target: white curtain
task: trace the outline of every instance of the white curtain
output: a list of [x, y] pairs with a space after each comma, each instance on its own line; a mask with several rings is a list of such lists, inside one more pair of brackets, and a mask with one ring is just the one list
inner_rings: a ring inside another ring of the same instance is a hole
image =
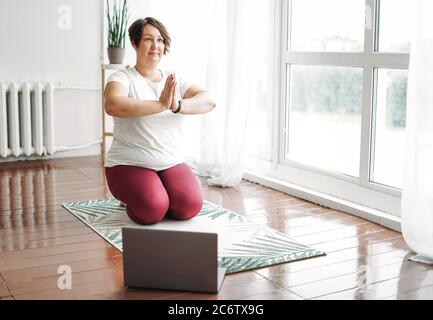
[[402, 210], [401, 217], [403, 237], [410, 248], [420, 255], [433, 259], [433, 18], [433, 0], [419, 0], [413, 2], [416, 7], [416, 22], [411, 44], [408, 85], [406, 124], [406, 153], [404, 179], [402, 194]]
[[[252, 14], [251, 9], [254, 5], [254, 1], [248, 0], [238, 0], [232, 1], [228, 0], [225, 4], [225, 9], [212, 11], [220, 13], [214, 16], [212, 26], [211, 39], [220, 39], [216, 42], [211, 40], [207, 64], [207, 87], [214, 92], [217, 102], [216, 112], [205, 115], [202, 119], [200, 137], [200, 156], [190, 158], [191, 164], [198, 174], [209, 177], [208, 185], [233, 186], [239, 183], [243, 175], [243, 166], [246, 148], [247, 123], [249, 108], [249, 79], [254, 69], [252, 62], [254, 52], [253, 43], [249, 42], [249, 34], [259, 25]], [[226, 22], [224, 27], [220, 24], [221, 19]]]
[[205, 87], [216, 101], [217, 107], [211, 113], [186, 117], [185, 134], [185, 148], [187, 155], [187, 161], [197, 174], [208, 177], [208, 184], [227, 187], [237, 185], [242, 178], [247, 150], [247, 125], [248, 115], [255, 95], [254, 91], [257, 86], [254, 75], [257, 63], [272, 65], [269, 52], [271, 50], [269, 32], [273, 22], [270, 18], [270, 9], [274, 0], [153, 0], [145, 1], [131, 0], [133, 15], [132, 21], [139, 17], [153, 16], [165, 24], [172, 38], [172, 47], [171, 54], [163, 59], [162, 66], [169, 70], [174, 70], [189, 80]]

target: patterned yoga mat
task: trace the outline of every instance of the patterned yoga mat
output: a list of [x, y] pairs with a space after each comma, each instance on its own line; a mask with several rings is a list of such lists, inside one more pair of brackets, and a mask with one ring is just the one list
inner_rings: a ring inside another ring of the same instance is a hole
[[[303, 259], [324, 255], [325, 253], [298, 242], [281, 233], [262, 224], [253, 222], [242, 216], [208, 201], [204, 201], [203, 207], [197, 216], [187, 221], [177, 221], [169, 219], [165, 219], [159, 223], [145, 228], [204, 231], [218, 232], [218, 261], [220, 266], [227, 268], [227, 274]], [[122, 252], [121, 227], [129, 224], [135, 224], [127, 215], [124, 207], [120, 206], [118, 200], [111, 198], [109, 199], [73, 202], [62, 204], [65, 208], [85, 223], [107, 241]]]

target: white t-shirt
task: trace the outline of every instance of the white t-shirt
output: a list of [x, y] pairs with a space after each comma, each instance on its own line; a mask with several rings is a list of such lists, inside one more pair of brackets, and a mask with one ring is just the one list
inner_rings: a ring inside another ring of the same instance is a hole
[[[113, 141], [106, 158], [105, 167], [112, 167], [118, 165], [128, 165], [148, 168], [157, 171], [164, 170], [185, 161], [184, 159], [181, 134], [184, 116], [180, 114], [174, 114], [170, 109], [159, 113], [145, 116], [126, 118], [113, 117], [114, 126], [113, 129]], [[163, 76], [162, 80], [158, 83], [153, 83], [139, 74], [135, 67], [131, 67], [114, 72], [108, 79], [107, 83], [114, 81], [121, 83], [128, 91], [128, 97], [141, 100], [158, 100], [163, 89], [169, 72], [162, 72]], [[178, 85], [176, 89], [176, 99], [180, 99], [180, 96], [184, 96], [190, 85], [181, 78], [176, 75]]]

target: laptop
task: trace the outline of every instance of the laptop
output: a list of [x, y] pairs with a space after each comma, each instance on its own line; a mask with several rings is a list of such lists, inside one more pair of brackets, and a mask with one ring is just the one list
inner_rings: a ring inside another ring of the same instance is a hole
[[227, 269], [218, 267], [218, 233], [184, 230], [154, 229], [137, 225], [129, 225], [122, 228], [124, 284], [129, 287], [136, 287], [185, 291], [216, 293], [220, 290]]

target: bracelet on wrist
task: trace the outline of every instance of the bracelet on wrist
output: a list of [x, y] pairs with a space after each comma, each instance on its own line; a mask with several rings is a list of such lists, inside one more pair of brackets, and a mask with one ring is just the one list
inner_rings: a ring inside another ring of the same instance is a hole
[[178, 102], [178, 106], [176, 110], [171, 112], [176, 113], [180, 112], [180, 111], [182, 107], [182, 100], [179, 100]]

